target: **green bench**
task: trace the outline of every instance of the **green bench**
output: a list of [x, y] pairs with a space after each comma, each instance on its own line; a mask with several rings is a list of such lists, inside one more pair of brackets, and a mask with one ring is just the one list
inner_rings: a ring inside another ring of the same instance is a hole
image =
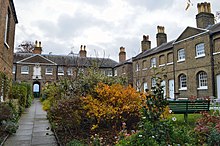
[[184, 114], [184, 119], [186, 123], [187, 121], [188, 114], [199, 113], [203, 111], [209, 111], [210, 104], [210, 100], [192, 100], [194, 101], [186, 100], [169, 100], [169, 107], [171, 111], [172, 109], [172, 113], [177, 114]]

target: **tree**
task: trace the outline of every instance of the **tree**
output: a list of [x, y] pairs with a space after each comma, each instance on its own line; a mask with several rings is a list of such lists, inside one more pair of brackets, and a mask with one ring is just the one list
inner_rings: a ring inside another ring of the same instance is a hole
[[19, 45], [18, 46], [16, 49], [18, 53], [32, 53], [34, 49], [34, 43], [30, 41], [24, 41]]

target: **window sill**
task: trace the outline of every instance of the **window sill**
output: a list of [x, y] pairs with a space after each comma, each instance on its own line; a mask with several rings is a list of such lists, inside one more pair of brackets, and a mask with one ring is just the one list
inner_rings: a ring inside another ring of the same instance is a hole
[[171, 63], [167, 63], [167, 65], [173, 65], [173, 62], [169, 62]]
[[10, 48], [7, 42], [4, 42], [4, 44], [7, 48], [8, 50]]
[[21, 72], [22, 75], [28, 75], [30, 73], [26, 72]]
[[217, 52], [213, 53], [213, 55], [216, 55], [220, 54], [220, 52]]
[[58, 73], [59, 76], [63, 76], [65, 74], [61, 73]]
[[206, 86], [201, 87], [197, 88], [197, 90], [207, 90], [209, 88]]
[[156, 68], [156, 66], [151, 66], [150, 69], [152, 69]]
[[45, 73], [45, 75], [54, 75], [51, 73]]
[[142, 70], [144, 71], [148, 69], [149, 68], [143, 68]]
[[196, 59], [205, 57], [205, 55], [199, 55], [195, 57]]
[[183, 60], [179, 60], [177, 61], [178, 63], [185, 62], [185, 59], [181, 59]]
[[179, 91], [186, 91], [187, 90], [187, 86], [186, 88], [180, 88]]
[[69, 76], [73, 76], [73, 74], [66, 74]]
[[161, 67], [165, 66], [165, 64], [161, 64], [161, 65], [158, 66]]

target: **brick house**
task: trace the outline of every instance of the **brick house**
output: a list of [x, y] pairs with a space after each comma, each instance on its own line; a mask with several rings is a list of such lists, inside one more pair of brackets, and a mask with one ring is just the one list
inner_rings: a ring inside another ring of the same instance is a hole
[[155, 76], [158, 76], [162, 78], [162, 83], [161, 83], [164, 87], [164, 95], [171, 98], [175, 98], [175, 94], [181, 97], [189, 97], [193, 95], [198, 97], [207, 96], [214, 96], [220, 99], [220, 23], [214, 24], [214, 16], [211, 12], [211, 8], [210, 3], [204, 2], [206, 3], [199, 3], [197, 6], [198, 10], [198, 14], [196, 16], [197, 27], [188, 27], [180, 34], [178, 38], [172, 41], [167, 42], [167, 37], [165, 30], [163, 26], [157, 26], [158, 33], [156, 34], [157, 46], [151, 49], [151, 43], [148, 36], [143, 36], [143, 40], [141, 43], [141, 52], [136, 56], [132, 58], [133, 78], [133, 86], [139, 91], [144, 91], [147, 89], [152, 89], [150, 88], [156, 85]]
[[59, 55], [45, 54], [41, 54], [42, 50], [41, 43], [36, 41], [35, 46], [33, 53], [14, 53], [13, 74], [13, 80], [19, 82], [24, 81], [33, 84], [33, 92], [40, 92], [41, 88], [47, 83], [54, 82], [52, 81], [57, 81], [63, 78], [77, 78], [78, 73], [86, 73], [88, 67], [96, 66], [99, 67], [100, 71], [107, 76], [113, 76], [113, 67], [118, 63], [108, 58], [97, 58], [87, 57], [86, 46], [81, 46], [80, 50], [78, 55], [71, 53], [68, 55]]
[[10, 77], [12, 77], [12, 69], [13, 59], [14, 45], [15, 27], [15, 26], [18, 22], [14, 5], [13, 0], [0, 0], [0, 71], [5, 73]]

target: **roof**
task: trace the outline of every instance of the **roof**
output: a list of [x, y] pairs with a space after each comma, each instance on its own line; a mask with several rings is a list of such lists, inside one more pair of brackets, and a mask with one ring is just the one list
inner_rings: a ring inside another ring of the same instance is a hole
[[126, 60], [115, 65], [115, 67], [117, 67], [127, 64], [132, 64], [132, 58], [129, 58], [131, 59]]
[[8, 1], [10, 2], [10, 4], [13, 14], [15, 22], [16, 23], [18, 23], [18, 21], [15, 8], [13, 0]]
[[166, 50], [172, 49], [173, 45], [173, 43], [175, 40], [171, 41], [167, 43], [164, 43], [161, 45], [157, 47], [151, 49], [145, 50], [147, 51], [142, 52], [136, 56], [132, 58], [134, 59], [132, 60], [136, 60], [144, 58], [158, 53], [164, 51], [168, 51]]
[[220, 22], [218, 23], [217, 23], [207, 28], [209, 30], [210, 30], [211, 35], [212, 34], [218, 32], [220, 32]]
[[[13, 62], [15, 63], [19, 63], [22, 61], [26, 61], [24, 62], [28, 63], [27, 61], [34, 63], [41, 63], [44, 61], [42, 60], [44, 57], [45, 61], [49, 62], [47, 61], [53, 62], [58, 65], [63, 66], [67, 65], [72, 66], [77, 66], [90, 67], [96, 65], [97, 65], [102, 68], [113, 68], [117, 63], [117, 62], [111, 59], [107, 58], [102, 58], [84, 57], [73, 56], [59, 55], [55, 55], [41, 54], [23, 53], [14, 53], [14, 58]], [[37, 54], [38, 56], [42, 56], [41, 59], [36, 59]]]

